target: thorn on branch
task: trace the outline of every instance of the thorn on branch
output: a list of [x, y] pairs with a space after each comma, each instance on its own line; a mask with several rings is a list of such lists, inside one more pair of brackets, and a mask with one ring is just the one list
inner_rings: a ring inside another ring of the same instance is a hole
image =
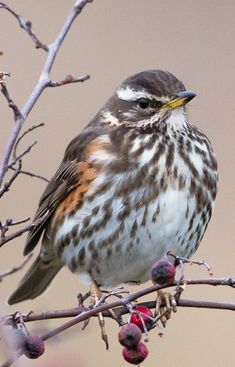
[[30, 37], [34, 43], [36, 48], [40, 48], [47, 52], [48, 52], [48, 46], [40, 41], [33, 31], [32, 28], [32, 22], [28, 20], [29, 21], [26, 21], [18, 14], [9, 7], [9, 6], [2, 2], [0, 2], [0, 10], [1, 8], [6, 10], [16, 18], [21, 28], [23, 28]]

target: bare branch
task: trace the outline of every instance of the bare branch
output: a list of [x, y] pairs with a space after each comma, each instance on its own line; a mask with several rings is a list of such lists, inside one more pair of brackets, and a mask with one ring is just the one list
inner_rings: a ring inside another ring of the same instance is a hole
[[12, 221], [14, 220], [10, 218], [6, 219], [5, 223], [3, 225], [1, 221], [0, 222], [0, 240], [6, 239], [4, 238], [6, 237], [5, 235], [7, 231], [8, 231], [10, 227], [17, 225], [22, 224], [30, 220], [30, 217], [27, 218], [22, 220], [16, 221]]
[[46, 212], [44, 216], [41, 218], [24, 227], [13, 233], [7, 236], [5, 236], [5, 235], [0, 238], [0, 247], [1, 247], [6, 243], [18, 237], [19, 237], [26, 232], [27, 232], [36, 227], [40, 224], [47, 218], [48, 214], [48, 212]]
[[18, 14], [9, 7], [9, 6], [2, 2], [0, 2], [0, 8], [7, 10], [10, 13], [18, 20], [20, 27], [24, 29], [30, 37], [34, 43], [36, 48], [40, 48], [46, 51], [48, 51], [48, 49], [47, 45], [46, 45], [40, 41], [32, 30], [32, 24], [30, 20], [26, 21]]
[[37, 141], [35, 141], [27, 147], [20, 155], [15, 157], [8, 165], [8, 168], [12, 168], [12, 166], [14, 166], [18, 160], [21, 160], [21, 158], [30, 152], [33, 147], [37, 144]]
[[80, 82], [83, 82], [89, 79], [90, 77], [87, 73], [86, 75], [79, 77], [74, 77], [71, 75], [66, 76], [66, 78], [60, 81], [50, 81], [48, 84], [49, 87], [55, 87], [62, 86], [68, 84]]
[[[21, 118], [21, 113], [18, 107], [13, 100], [7, 88], [5, 83], [0, 83], [1, 87], [1, 91], [2, 93], [6, 99], [8, 103], [9, 109], [10, 107], [13, 111], [15, 120], [18, 118]], [[0, 79], [2, 79], [2, 74], [5, 72], [0, 72]]]
[[[57, 335], [62, 332], [75, 325], [97, 315], [102, 312], [103, 316], [111, 317], [108, 310], [112, 310], [117, 317], [129, 313], [129, 307], [127, 307], [130, 303], [143, 296], [148, 294], [157, 292], [161, 289], [178, 286], [178, 282], [174, 281], [172, 284], [156, 285], [138, 291], [111, 303], [107, 303], [96, 306], [92, 309], [88, 309], [81, 305], [77, 308], [66, 310], [47, 311], [40, 313], [28, 312], [30, 313], [24, 314], [20, 313], [20, 317], [17, 317], [17, 314], [2, 317], [1, 321], [1, 325], [11, 325], [14, 323], [19, 323], [40, 320], [69, 317], [73, 317], [72, 319], [66, 322], [41, 336], [41, 340], [46, 340]], [[235, 303], [229, 302], [203, 301], [188, 300], [182, 299], [177, 299], [177, 305], [181, 307], [211, 308], [225, 310], [230, 310], [235, 311]], [[235, 277], [226, 277], [222, 278], [216, 278], [188, 280], [186, 282], [189, 285], [201, 284], [214, 286], [217, 285], [235, 287]], [[4, 363], [0, 367], [5, 367], [9, 366], [23, 354], [20, 351], [18, 354]], [[148, 302], [140, 303], [137, 305], [145, 305], [150, 308], [155, 308], [156, 304], [156, 301], [152, 301]], [[156, 321], [163, 316], [161, 315], [154, 321]], [[185, 284], [185, 281], [181, 281], [181, 285]]]
[[[19, 173], [22, 174], [32, 177], [42, 180], [43, 180], [43, 181], [48, 183], [50, 181], [45, 177], [41, 175], [37, 174], [36, 174], [32, 172], [24, 170], [21, 169]], [[13, 167], [9, 168], [14, 171], [17, 170]]]
[[[1, 71], [0, 74], [0, 84], [5, 85], [6, 85], [6, 76], [10, 77], [11, 74], [8, 72]], [[0, 51], [0, 56], [3, 55], [2, 51], [1, 53]]]
[[13, 159], [16, 159], [17, 155], [17, 149], [19, 144], [23, 137], [24, 137], [31, 132], [36, 129], [40, 127], [44, 127], [45, 125], [44, 123], [40, 123], [36, 125], [34, 125], [29, 128], [23, 133], [22, 134], [17, 140], [14, 146], [13, 153]]
[[[0, 166], [0, 186], [1, 186], [5, 175], [8, 169], [8, 163], [16, 142], [21, 130], [24, 123], [27, 117], [45, 88], [48, 87], [51, 81], [49, 75], [55, 60], [57, 54], [63, 41], [75, 19], [79, 15], [86, 4], [92, 2], [89, 0], [76, 0], [75, 3], [70, 12], [53, 43], [48, 46], [48, 54], [37, 83], [31, 95], [28, 99], [20, 113], [19, 114], [19, 110], [15, 104], [13, 104], [14, 110], [15, 120], [13, 124], [3, 156]], [[4, 3], [0, 3], [4, 9], [10, 11]], [[13, 100], [9, 97], [9, 103]], [[4, 86], [1, 86], [5, 92]], [[16, 16], [15, 12], [11, 13]]]
[[9, 219], [7, 220], [11, 222], [8, 224], [11, 226], [13, 226], [17, 225], [22, 224], [30, 220], [30, 217], [28, 217], [26, 218], [21, 220], [15, 221], [11, 220], [13, 219]]
[[21, 265], [14, 267], [11, 269], [3, 273], [0, 273], [0, 282], [2, 281], [4, 277], [11, 275], [16, 272], [18, 272], [18, 271], [23, 269], [25, 265], [26, 265], [33, 255], [32, 253], [28, 255], [28, 256]]
[[1, 190], [0, 188], [0, 199], [8, 190], [9, 192], [9, 189], [12, 184], [21, 172], [22, 165], [22, 161], [20, 159], [18, 162], [18, 166], [15, 170], [14, 168], [14, 172], [11, 178], [5, 183], [4, 184], [2, 188]]

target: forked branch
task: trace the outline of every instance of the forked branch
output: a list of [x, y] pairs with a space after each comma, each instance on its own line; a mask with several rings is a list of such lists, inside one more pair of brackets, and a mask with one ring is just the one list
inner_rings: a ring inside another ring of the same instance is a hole
[[71, 26], [76, 18], [81, 12], [87, 3], [91, 2], [91, 0], [76, 0], [76, 1], [63, 25], [60, 30], [54, 42], [47, 46], [40, 42], [32, 30], [31, 22], [25, 22], [23, 18], [5, 4], [1, 2], [0, 4], [0, 8], [5, 9], [13, 15], [18, 21], [21, 27], [30, 35], [37, 47], [40, 47], [47, 51], [47, 57], [37, 83], [30, 96], [21, 111], [14, 101], [7, 88], [5, 83], [1, 83], [1, 90], [14, 114], [14, 119], [8, 141], [5, 148], [0, 166], [0, 187], [2, 185], [5, 175], [8, 170], [8, 166], [14, 147], [23, 125], [27, 117], [45, 88], [51, 86], [57, 86], [77, 82], [82, 82], [88, 79], [88, 75], [80, 77], [73, 77], [69, 76], [62, 81], [56, 82], [52, 81], [49, 76], [57, 54]]

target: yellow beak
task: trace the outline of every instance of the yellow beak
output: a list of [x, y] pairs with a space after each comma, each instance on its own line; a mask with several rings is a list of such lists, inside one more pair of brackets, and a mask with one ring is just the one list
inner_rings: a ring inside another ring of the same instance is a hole
[[174, 109], [185, 105], [195, 97], [197, 95], [193, 92], [189, 91], [181, 91], [183, 92], [179, 92], [176, 97], [165, 104], [164, 107], [171, 109]]

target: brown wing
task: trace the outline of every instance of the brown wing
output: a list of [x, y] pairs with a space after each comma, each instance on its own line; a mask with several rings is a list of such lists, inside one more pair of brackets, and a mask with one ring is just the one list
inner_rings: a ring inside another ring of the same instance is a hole
[[48, 184], [40, 199], [38, 208], [33, 221], [40, 221], [40, 225], [36, 226], [29, 232], [24, 251], [24, 255], [26, 255], [34, 249], [42, 234], [54, 211], [70, 192], [79, 185], [80, 178], [79, 167], [79, 163], [82, 161], [86, 147], [98, 136], [102, 134], [104, 128], [91, 127], [84, 130], [84, 132], [72, 140], [66, 149], [63, 160], [57, 171]]

